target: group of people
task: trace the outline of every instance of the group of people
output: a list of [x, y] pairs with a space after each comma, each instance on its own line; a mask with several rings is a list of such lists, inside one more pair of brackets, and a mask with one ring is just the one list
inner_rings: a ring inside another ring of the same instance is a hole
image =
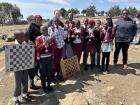
[[[111, 17], [107, 17], [106, 22], [102, 23], [99, 19], [96, 22], [92, 19], [87, 19], [89, 18], [84, 19], [82, 27], [80, 20], [74, 21], [73, 18], [73, 14], [69, 12], [67, 20], [63, 23], [60, 19], [60, 13], [57, 9], [54, 13], [54, 18], [49, 21], [47, 25], [42, 25], [42, 17], [39, 15], [34, 16], [34, 22], [30, 24], [29, 29], [25, 31], [18, 30], [14, 33], [15, 37], [15, 44], [31, 44], [35, 46], [36, 50], [36, 56], [35, 58], [36, 64], [35, 68], [29, 70], [19, 71], [15, 72], [15, 81], [16, 85], [14, 95], [15, 99], [15, 105], [20, 105], [19, 97], [21, 93], [21, 83], [23, 86], [23, 99], [26, 101], [31, 101], [30, 97], [28, 93], [28, 74], [30, 78], [30, 88], [37, 90], [42, 87], [43, 91], [48, 94], [48, 93], [54, 91], [50, 84], [53, 82], [57, 82], [58, 80], [62, 81], [63, 78], [60, 66], [60, 61], [63, 59], [67, 59], [75, 55], [77, 56], [80, 65], [80, 61], [83, 51], [83, 60], [84, 70], [88, 70], [87, 58], [90, 53], [90, 64], [92, 71], [95, 66], [97, 66], [100, 73], [105, 72], [105, 71], [109, 72], [109, 68], [110, 54], [113, 48], [113, 44], [115, 43], [114, 61], [114, 65], [116, 65], [118, 60], [118, 56], [121, 49], [123, 54], [123, 61], [124, 69], [127, 69], [128, 50], [130, 43], [133, 39], [136, 33], [137, 28], [135, 23], [128, 15], [128, 11], [123, 9], [123, 17], [117, 21], [114, 26]], [[38, 76], [38, 69], [39, 71], [41, 83], [41, 87], [34, 85], [34, 79], [37, 74]], [[100, 56], [102, 52], [102, 61]], [[97, 55], [97, 57], [94, 56]], [[115, 42], [114, 40], [115, 37]], [[47, 81], [47, 86], [46, 84]]]

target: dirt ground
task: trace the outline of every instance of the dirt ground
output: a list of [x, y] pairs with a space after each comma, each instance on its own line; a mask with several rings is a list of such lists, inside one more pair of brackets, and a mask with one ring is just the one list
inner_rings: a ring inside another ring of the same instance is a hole
[[[112, 64], [113, 57], [113, 53], [112, 51], [111, 57], [110, 68], [111, 72], [109, 74], [103, 73], [105, 74], [100, 74], [97, 69], [98, 68], [94, 68], [94, 70], [90, 70], [84, 71], [82, 65], [81, 66], [81, 71], [70, 78], [64, 82], [59, 83], [55, 84], [52, 84], [55, 90], [53, 93], [47, 95], [43, 94], [42, 90], [36, 91], [29, 90], [32, 96], [33, 102], [29, 103], [28, 104], [23, 102], [22, 104], [25, 105], [140, 105], [140, 46], [131, 45], [129, 51], [129, 61], [128, 59], [129, 66], [128, 70], [123, 70], [122, 67], [121, 62], [122, 64], [122, 58], [120, 53], [119, 61], [119, 65], [114, 67]], [[4, 52], [1, 52], [0, 55], [0, 105], [13, 105], [12, 97], [14, 84], [14, 78], [12, 73], [6, 73], [4, 67]], [[40, 85], [40, 81], [36, 81], [37, 84]]]

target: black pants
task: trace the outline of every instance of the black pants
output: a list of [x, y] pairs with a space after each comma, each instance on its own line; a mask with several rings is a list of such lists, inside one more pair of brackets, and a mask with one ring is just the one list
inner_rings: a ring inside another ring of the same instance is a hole
[[31, 69], [28, 70], [29, 77], [31, 81], [34, 81], [34, 77], [39, 74], [36, 73], [38, 73], [39, 67], [39, 62], [37, 61], [35, 65], [35, 68]]
[[52, 79], [52, 57], [47, 57], [43, 58], [40, 58], [39, 62], [40, 72], [40, 76], [42, 88], [45, 90], [46, 88], [46, 76], [47, 78], [47, 85], [50, 86]]
[[[95, 66], [95, 54], [94, 53], [90, 53], [90, 56], [91, 66]], [[87, 55], [84, 51], [83, 58], [83, 63], [86, 67], [87, 63], [88, 53]]]
[[[102, 68], [103, 72], [104, 70], [108, 70], [109, 63], [110, 59], [110, 52], [102, 52]], [[104, 69], [105, 61], [106, 63], [106, 68]]]
[[[97, 66], [100, 66], [100, 55], [101, 53], [100, 52], [96, 52], [97, 54]], [[94, 56], [94, 58], [95, 58], [95, 57]]]
[[127, 64], [128, 56], [128, 50], [130, 43], [128, 42], [116, 42], [115, 45], [114, 59], [114, 63], [117, 63], [118, 62], [118, 58], [121, 48], [122, 50], [123, 60], [123, 64]]
[[97, 59], [97, 66], [100, 66], [100, 61], [101, 49], [101, 42], [97, 42], [96, 47]]
[[17, 97], [21, 95], [21, 93], [22, 91], [25, 95], [28, 91], [28, 71], [27, 70], [24, 70], [20, 71], [14, 72], [15, 80], [15, 86], [14, 97]]

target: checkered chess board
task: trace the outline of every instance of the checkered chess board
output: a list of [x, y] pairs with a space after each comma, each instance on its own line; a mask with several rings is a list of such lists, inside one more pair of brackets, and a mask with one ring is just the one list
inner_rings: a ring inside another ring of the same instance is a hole
[[34, 68], [35, 58], [35, 47], [32, 45], [24, 44], [26, 45], [18, 45], [14, 44], [16, 45], [6, 45], [5, 48], [5, 59], [6, 69], [9, 71], [16, 71], [25, 70], [29, 69]]
[[62, 71], [62, 72], [64, 79], [66, 79], [71, 76], [75, 74], [75, 73], [80, 71], [80, 65], [79, 65], [77, 56], [74, 56], [70, 58], [62, 61], [60, 63]]

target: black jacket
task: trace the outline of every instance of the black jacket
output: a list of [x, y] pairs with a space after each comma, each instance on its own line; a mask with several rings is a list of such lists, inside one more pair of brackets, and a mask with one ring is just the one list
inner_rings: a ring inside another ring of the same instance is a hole
[[31, 23], [28, 29], [30, 37], [30, 40], [34, 42], [35, 42], [36, 37], [41, 35], [40, 28], [41, 27], [35, 24], [36, 23]]
[[115, 41], [118, 42], [131, 42], [136, 34], [137, 28], [136, 22], [134, 22], [131, 18], [123, 19], [125, 18], [120, 18], [116, 23], [116, 30]]

